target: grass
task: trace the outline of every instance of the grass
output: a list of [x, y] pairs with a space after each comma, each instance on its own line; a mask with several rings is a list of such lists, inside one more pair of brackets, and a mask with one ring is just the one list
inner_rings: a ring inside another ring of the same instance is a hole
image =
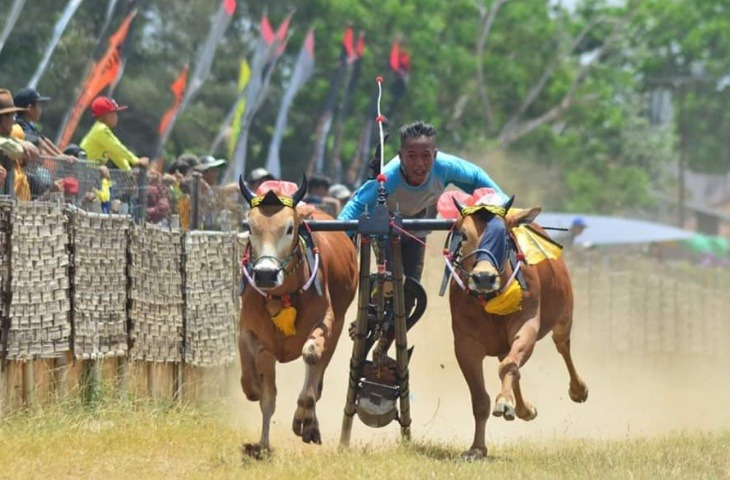
[[242, 458], [240, 448], [244, 440], [256, 438], [258, 432], [247, 431], [227, 420], [222, 407], [140, 403], [120, 401], [101, 401], [93, 410], [73, 402], [32, 411], [17, 413], [0, 421], [0, 478], [15, 479], [23, 478], [146, 479], [167, 478], [184, 479], [235, 478], [268, 479], [389, 479], [430, 478], [629, 479], [699, 479], [730, 478], [730, 433], [680, 435], [649, 439], [631, 439], [612, 441], [587, 440], [517, 443], [490, 446], [489, 458], [485, 461], [471, 462], [461, 461], [458, 447], [417, 441], [405, 444], [388, 443], [381, 446], [357, 447], [342, 451], [331, 445], [322, 447], [304, 445], [292, 436], [275, 450], [270, 458], [260, 461]]

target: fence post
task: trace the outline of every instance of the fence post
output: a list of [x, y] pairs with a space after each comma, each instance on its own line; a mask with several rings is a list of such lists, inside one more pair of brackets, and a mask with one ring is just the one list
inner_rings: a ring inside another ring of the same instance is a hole
[[135, 216], [134, 214], [135, 223], [142, 225], [146, 220], [147, 198], [147, 180], [146, 169], [140, 168], [137, 174], [138, 200], [138, 206]]
[[192, 175], [191, 198], [191, 213], [190, 230], [199, 230], [200, 208], [200, 181], [202, 177], [202, 173], [195, 171]]

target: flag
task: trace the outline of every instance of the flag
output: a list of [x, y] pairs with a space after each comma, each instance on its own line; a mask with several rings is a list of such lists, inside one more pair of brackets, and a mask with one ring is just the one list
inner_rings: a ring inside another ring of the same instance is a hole
[[9, 13], [6, 18], [4, 27], [0, 36], [0, 52], [2, 52], [4, 46], [6, 41], [13, 29], [26, 2], [26, 0], [16, 0], [13, 4]]
[[166, 136], [173, 118], [176, 114], [181, 104], [186, 89], [189, 69], [189, 65], [185, 65], [183, 69], [170, 86], [170, 89], [174, 96], [174, 100], [173, 104], [165, 113], [161, 119], [158, 128], [158, 133], [161, 137]]
[[[228, 133], [230, 137], [237, 136], [240, 129], [240, 118], [244, 111], [246, 100], [243, 93], [250, 79], [251, 71], [247, 61], [244, 58], [241, 63], [237, 88], [237, 100], [232, 106], [225, 118], [210, 148], [210, 154], [214, 155], [220, 144]], [[231, 158], [235, 144], [229, 141], [229, 150], [227, 158]]]
[[343, 36], [341, 53], [339, 59], [338, 66], [330, 82], [330, 88], [326, 97], [323, 112], [318, 120], [315, 130], [315, 137], [314, 148], [308, 168], [308, 172], [313, 172], [322, 173], [324, 169], [324, 160], [327, 141], [330, 132], [337, 100], [346, 71], [348, 64], [352, 63], [356, 57], [355, 48], [353, 42], [354, 33], [352, 26], [347, 26]]
[[73, 16], [83, 0], [69, 0], [69, 1], [59, 19], [54, 26], [53, 33], [51, 40], [45, 51], [42, 59], [31, 79], [28, 84], [28, 87], [35, 89], [46, 70], [51, 57], [60, 39]]
[[231, 159], [224, 175], [224, 182], [233, 182], [244, 173], [245, 169], [248, 131], [255, 114], [265, 99], [269, 84], [276, 62], [285, 49], [288, 37], [288, 29], [292, 14], [290, 13], [279, 26], [275, 34], [272, 29], [266, 14], [262, 17], [261, 26], [261, 34], [251, 64], [251, 76], [245, 92], [246, 102], [243, 114], [240, 118], [241, 125], [239, 133], [236, 137], [231, 138], [235, 145]]
[[365, 49], [365, 42], [364, 33], [360, 32], [352, 53], [354, 60], [348, 64], [347, 80], [343, 97], [336, 113], [336, 117], [337, 121], [335, 125], [332, 149], [332, 163], [334, 166], [333, 180], [338, 183], [342, 183], [342, 166], [341, 155], [342, 141], [344, 133], [344, 123], [349, 114], [353, 96], [359, 82], [361, 67]]
[[282, 100], [276, 121], [275, 128], [270, 145], [266, 165], [266, 169], [277, 178], [281, 178], [281, 165], [279, 153], [281, 143], [286, 127], [287, 117], [287, 113], [297, 93], [311, 76], [314, 70], [314, 32], [311, 28], [307, 34], [297, 60], [288, 86]]
[[[105, 41], [110, 23], [117, 6], [118, 0], [109, 0], [104, 20], [97, 36], [94, 50], [88, 61], [83, 74], [81, 77], [82, 82], [77, 88], [74, 95], [79, 96], [84, 83], [89, 76], [96, 63], [96, 59], [100, 57], [105, 49]], [[76, 105], [71, 102], [62, 120], [57, 132], [56, 143], [58, 144], [69, 120], [74, 111]], [[132, 9], [127, 9], [128, 14]]]
[[127, 36], [130, 25], [138, 10], [134, 9], [127, 16], [116, 32], [109, 37], [107, 50], [101, 58], [94, 65], [79, 94], [70, 117], [64, 127], [58, 143], [60, 148], [64, 148], [69, 143], [85, 109], [91, 104], [92, 100], [117, 78], [120, 62], [120, 49]]
[[[405, 94], [411, 67], [409, 54], [400, 44], [397, 38], [392, 45], [387, 64], [395, 77], [390, 90], [391, 102], [383, 114], [389, 117], [389, 123], [394, 124], [397, 104]], [[377, 105], [377, 94], [371, 101], [366, 119], [360, 134], [357, 148], [348, 173], [348, 181], [356, 186], [363, 182], [367, 175], [369, 151], [371, 147], [372, 133], [376, 125]]]
[[209, 76], [217, 47], [231, 21], [236, 5], [235, 0], [223, 0], [211, 23], [211, 28], [198, 56], [194, 69], [189, 81], [188, 87], [175, 115], [171, 120], [170, 124], [165, 133], [159, 140], [158, 153], [162, 150], [170, 134], [179, 115], [182, 114]]

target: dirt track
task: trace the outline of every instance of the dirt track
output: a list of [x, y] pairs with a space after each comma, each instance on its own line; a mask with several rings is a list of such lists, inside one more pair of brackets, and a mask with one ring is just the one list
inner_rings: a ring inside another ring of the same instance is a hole
[[[680, 431], [710, 431], [730, 428], [730, 385], [727, 368], [730, 339], [722, 338], [720, 346], [721, 358], [684, 357], [676, 358], [669, 354], [611, 354], [611, 349], [589, 351], [581, 346], [591, 339], [591, 332], [583, 318], [576, 318], [573, 333], [573, 348], [576, 365], [589, 387], [589, 398], [585, 404], [575, 404], [568, 398], [568, 373], [549, 336], [539, 342], [532, 358], [522, 370], [523, 393], [538, 409], [538, 417], [529, 423], [518, 420], [510, 422], [490, 417], [487, 426], [488, 443], [492, 445], [521, 439], [548, 440], [567, 438], [617, 438], [650, 436]], [[439, 253], [442, 240], [435, 234], [429, 239], [432, 255], [427, 255], [424, 283], [429, 296], [429, 306], [426, 314], [410, 333], [409, 342], [415, 346], [411, 367], [413, 438], [467, 446], [471, 443], [473, 423], [468, 390], [454, 358], [448, 300], [437, 295], [443, 264]], [[344, 333], [326, 376], [323, 396], [317, 407], [324, 443], [333, 448], [338, 442], [346, 392], [347, 372], [352, 344]], [[278, 366], [277, 381], [279, 392], [272, 430], [272, 443], [278, 447], [305, 448], [289, 428], [303, 378], [304, 362], [298, 361]], [[251, 435], [250, 440], [256, 440], [260, 430], [260, 415], [258, 405], [245, 400], [242, 393], [237, 393], [234, 417]], [[395, 422], [382, 429], [369, 429], [356, 419], [352, 443], [379, 444], [386, 439], [398, 439], [399, 429]], [[498, 391], [497, 360], [489, 357], [485, 362], [487, 389], [493, 401]], [[345, 321], [355, 320], [354, 303]]]

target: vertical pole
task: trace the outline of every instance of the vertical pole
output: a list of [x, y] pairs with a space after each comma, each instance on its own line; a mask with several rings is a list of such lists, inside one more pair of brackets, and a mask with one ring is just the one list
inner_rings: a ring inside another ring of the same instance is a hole
[[200, 182], [202, 175], [197, 171], [192, 173], [191, 198], [191, 213], [190, 230], [199, 230], [200, 198]]
[[403, 278], [403, 268], [401, 252], [401, 241], [399, 235], [393, 235], [391, 239], [392, 243], [392, 266], [394, 289], [394, 316], [395, 338], [397, 373], [399, 385], [400, 408], [399, 421], [401, 425], [401, 435], [403, 439], [410, 440], [410, 430], [411, 420], [410, 411], [408, 357], [407, 327], [406, 323]]
[[686, 217], [685, 206], [686, 198], [685, 187], [686, 167], [687, 137], [685, 117], [685, 105], [686, 87], [680, 85], [680, 99], [679, 104], [680, 108], [679, 115], [679, 122], [680, 136], [679, 143], [678, 186], [678, 228], [684, 228]]
[[31, 359], [27, 361], [23, 361], [21, 366], [22, 370], [22, 379], [23, 401], [25, 408], [34, 406], [35, 380], [34, 363]]
[[137, 171], [138, 201], [138, 206], [136, 215], [134, 216], [137, 224], [143, 225], [146, 220], [147, 200], [147, 175], [145, 169], [140, 169]]
[[349, 373], [348, 387], [340, 440], [340, 445], [345, 447], [349, 446], [354, 416], [356, 412], [356, 397], [365, 359], [365, 337], [367, 333], [367, 321], [370, 298], [370, 278], [369, 274], [371, 261], [370, 236], [362, 236], [360, 250], [360, 272], [358, 298], [358, 308], [355, 326], [355, 335]]

